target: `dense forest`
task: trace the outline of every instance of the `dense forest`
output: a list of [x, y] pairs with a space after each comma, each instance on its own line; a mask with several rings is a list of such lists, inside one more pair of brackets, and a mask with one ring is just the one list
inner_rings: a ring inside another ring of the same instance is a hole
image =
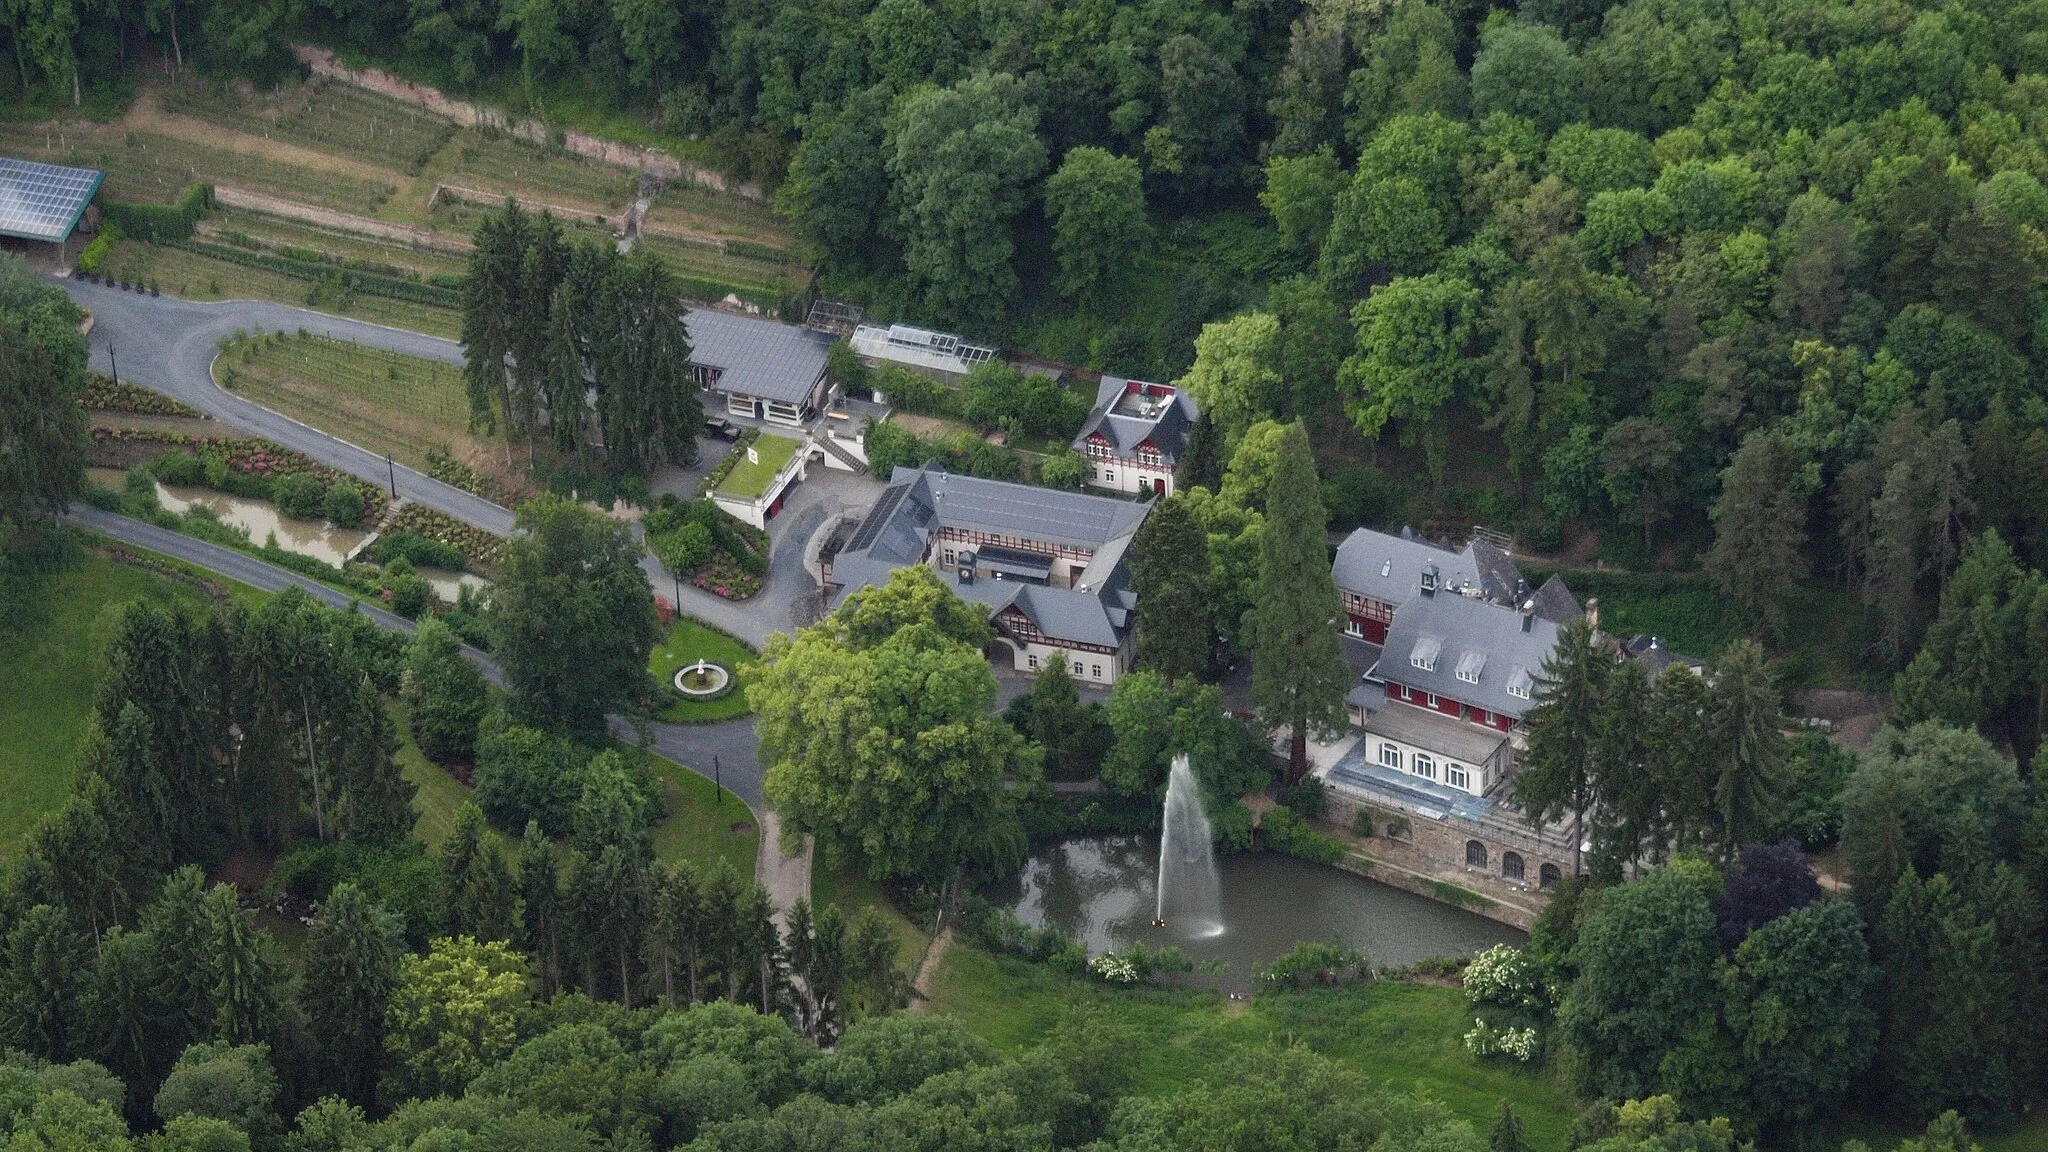
[[[1186, 380], [1205, 404], [1224, 455], [1259, 416], [1310, 419], [1327, 473], [1358, 478], [1364, 442], [1412, 445], [1431, 501], [1503, 524], [1540, 549], [1595, 526], [1609, 558], [1631, 566], [1701, 555], [1718, 529], [1727, 582], [1770, 623], [1793, 581], [1828, 574], [1865, 597], [1878, 652], [1894, 667], [1909, 658], [1966, 536], [1990, 526], [2033, 568], [2048, 562], [2048, 417], [2039, 351], [2048, 202], [2041, 14], [2029, 4], [1530, 3], [1512, 12], [1459, 4], [948, 4], [450, 3], [142, 3], [87, 10], [62, 0], [7, 9], [15, 95], [53, 100], [171, 56], [267, 79], [287, 69], [292, 38], [306, 35], [401, 58], [454, 87], [516, 86], [544, 113], [551, 93], [600, 94], [657, 134], [767, 186], [823, 264], [822, 286], [893, 318], [931, 321], [1110, 370]], [[1384, 480], [1346, 511], [1398, 514], [1408, 507]]]

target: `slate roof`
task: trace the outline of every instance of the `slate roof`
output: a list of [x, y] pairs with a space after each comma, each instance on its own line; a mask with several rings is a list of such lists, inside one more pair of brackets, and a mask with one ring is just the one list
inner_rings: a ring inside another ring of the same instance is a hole
[[1340, 545], [1333, 566], [1334, 581], [1344, 590], [1398, 606], [1419, 595], [1422, 572], [1429, 564], [1437, 567], [1438, 588], [1462, 595], [1468, 589], [1476, 589], [1480, 598], [1500, 604], [1513, 604], [1522, 578], [1505, 551], [1478, 539], [1456, 553], [1421, 539], [1406, 530], [1398, 536], [1363, 528], [1356, 530]]
[[0, 156], [0, 235], [56, 243], [65, 242], [102, 184], [105, 175], [98, 170], [63, 167]]
[[1576, 597], [1565, 584], [1559, 575], [1553, 574], [1534, 592], [1535, 609], [1538, 616], [1557, 624], [1564, 624], [1582, 614], [1583, 608]]
[[[1413, 597], [1395, 610], [1377, 669], [1378, 678], [1461, 701], [1483, 709], [1519, 718], [1533, 706], [1533, 699], [1508, 692], [1508, 685], [1527, 686], [1531, 694], [1542, 664], [1557, 642], [1558, 624], [1533, 614], [1527, 617], [1513, 608], [1443, 593]], [[1477, 684], [1457, 678], [1457, 670], [1470, 652], [1484, 659]], [[1416, 668], [1411, 657], [1419, 650], [1426, 654], [1435, 649], [1432, 668]]]
[[1152, 505], [951, 474], [930, 463], [919, 469], [899, 467], [849, 542], [833, 559], [833, 580], [842, 586], [839, 598], [863, 586], [884, 583], [895, 569], [925, 562], [932, 533], [943, 527], [1015, 537], [1020, 540], [1092, 549], [1095, 555], [1072, 589], [1019, 581], [983, 579], [962, 585], [956, 572], [941, 569], [940, 576], [965, 599], [984, 604], [994, 613], [1015, 604], [1047, 637], [1110, 647], [1118, 647], [1129, 626], [1136, 595], [1129, 589], [1125, 553]]
[[1126, 378], [1105, 375], [1099, 384], [1096, 402], [1072, 446], [1078, 451], [1084, 450], [1090, 437], [1099, 432], [1109, 440], [1114, 454], [1123, 457], [1135, 456], [1138, 446], [1149, 438], [1169, 466], [1176, 463], [1182, 454], [1199, 413], [1195, 402], [1185, 389], [1173, 388], [1173, 396], [1156, 417], [1149, 419], [1117, 412], [1116, 407], [1132, 382]]
[[1663, 645], [1657, 637], [1650, 635], [1638, 635], [1621, 643], [1623, 655], [1641, 668], [1647, 678], [1653, 681], [1667, 668], [1673, 665], [1683, 665], [1697, 672], [1704, 671], [1704, 661], [1674, 651]]
[[1417, 815], [1435, 819], [1450, 814], [1469, 821], [1479, 821], [1496, 807], [1495, 801], [1381, 766], [1368, 753], [1369, 740], [1360, 740], [1334, 764], [1324, 777], [1332, 784], [1370, 796], [1376, 794], [1405, 803], [1415, 810]]
[[684, 319], [692, 348], [691, 363], [719, 369], [715, 390], [792, 404], [807, 402], [824, 371], [830, 339], [822, 334], [775, 321], [701, 309], [690, 309]]

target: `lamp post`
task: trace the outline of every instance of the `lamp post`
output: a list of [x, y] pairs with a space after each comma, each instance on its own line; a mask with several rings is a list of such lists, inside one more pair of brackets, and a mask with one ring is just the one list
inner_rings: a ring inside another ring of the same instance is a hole
[[717, 803], [722, 804], [722, 768], [718, 756], [714, 754], [714, 773], [715, 795]]
[[115, 352], [115, 345], [110, 341], [108, 347], [112, 377], [114, 384], [118, 385], [119, 381], [118, 374], [118, 364]]
[[395, 483], [395, 465], [389, 453], [386, 454], [391, 498], [395, 501], [398, 496]]

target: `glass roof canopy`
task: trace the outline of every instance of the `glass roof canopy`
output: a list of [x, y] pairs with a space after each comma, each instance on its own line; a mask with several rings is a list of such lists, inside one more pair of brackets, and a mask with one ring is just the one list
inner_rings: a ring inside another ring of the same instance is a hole
[[0, 156], [0, 235], [56, 243], [66, 240], [105, 177], [97, 170], [61, 167]]

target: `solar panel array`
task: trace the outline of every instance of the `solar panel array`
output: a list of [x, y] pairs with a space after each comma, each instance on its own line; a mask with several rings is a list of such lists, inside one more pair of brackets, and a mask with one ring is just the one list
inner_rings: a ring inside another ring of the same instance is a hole
[[907, 494], [909, 484], [887, 488], [864, 521], [847, 549], [851, 552], [858, 552], [872, 545], [885, 524]]
[[104, 178], [100, 171], [55, 166], [0, 156], [0, 234], [49, 242], [60, 242], [65, 239]]

